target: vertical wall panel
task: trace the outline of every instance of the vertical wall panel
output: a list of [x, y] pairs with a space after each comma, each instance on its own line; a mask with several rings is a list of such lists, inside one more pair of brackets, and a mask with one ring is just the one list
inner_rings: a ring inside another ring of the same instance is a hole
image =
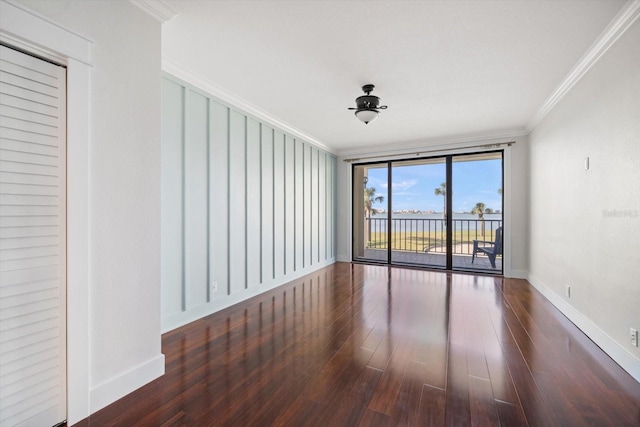
[[319, 199], [318, 195], [319, 183], [318, 179], [319, 177], [319, 165], [318, 167], [319, 150], [312, 147], [311, 152], [311, 196], [312, 202], [311, 209], [312, 233], [311, 240], [312, 244], [311, 247], [312, 265], [316, 265], [318, 261], [319, 237], [319, 220], [318, 216], [319, 210]]
[[313, 147], [311, 145], [305, 144], [303, 168], [304, 166], [304, 203], [305, 225], [305, 266], [308, 267], [312, 264], [312, 248], [313, 244], [312, 237], [312, 212], [313, 208], [312, 193], [312, 151]]
[[325, 200], [325, 239], [326, 241], [324, 258], [329, 260], [331, 249], [332, 241], [331, 236], [329, 230], [333, 229], [332, 228], [330, 211], [331, 213], [331, 202], [330, 198], [332, 185], [331, 181], [332, 165], [331, 156], [325, 153], [326, 170], [325, 181], [326, 185]]
[[319, 152], [318, 165], [319, 163], [318, 176], [318, 184], [319, 190], [318, 199], [319, 201], [318, 230], [319, 235], [318, 262], [326, 260], [326, 156], [324, 152]]
[[273, 130], [267, 126], [263, 125], [262, 128], [262, 227], [262, 278], [263, 282], [268, 282], [275, 278], [274, 267], [274, 220], [273, 216], [274, 208], [274, 179], [273, 157], [274, 153], [273, 134]]
[[169, 330], [286, 282], [333, 261], [335, 213], [335, 157], [240, 112], [198, 89], [170, 76], [163, 78], [163, 126], [162, 215], [163, 219], [162, 312], [163, 331]]
[[295, 169], [294, 190], [295, 196], [295, 246], [296, 250], [295, 255], [295, 268], [297, 272], [304, 268], [304, 202], [303, 179], [303, 156], [304, 144], [300, 141], [296, 139], [294, 149], [295, 153], [294, 157]]
[[246, 288], [246, 240], [246, 152], [246, 116], [231, 109], [230, 115], [229, 130], [229, 224], [230, 287], [229, 293], [233, 294]]
[[215, 102], [210, 103], [210, 172], [209, 176], [210, 182], [210, 269], [210, 281], [216, 281], [219, 289], [211, 298], [215, 300], [226, 294], [229, 286], [228, 261], [229, 263], [228, 216], [228, 164], [229, 154], [228, 150], [229, 120], [229, 109], [225, 106]]
[[329, 259], [333, 258], [335, 253], [335, 220], [334, 216], [335, 206], [334, 195], [336, 194], [335, 175], [337, 173], [335, 165], [335, 158], [329, 155], [330, 172], [327, 174], [329, 183], [329, 190], [327, 194], [328, 206], [328, 217], [329, 223], [328, 227], [329, 245], [328, 255]]
[[295, 141], [291, 136], [286, 136], [285, 141], [285, 235], [286, 239], [285, 244], [285, 264], [286, 268], [285, 275], [295, 271], [295, 187], [294, 183], [295, 173], [295, 168], [294, 147]]
[[285, 255], [285, 181], [284, 152], [285, 145], [284, 142], [284, 134], [276, 130], [274, 134], [274, 252], [275, 278], [281, 278], [285, 273], [285, 264], [286, 260]]
[[183, 181], [183, 95], [185, 88], [171, 81], [163, 79], [162, 92], [163, 105], [162, 110], [162, 169], [161, 184], [162, 188], [161, 207], [161, 230], [162, 248], [161, 252], [162, 302], [162, 314], [166, 316], [181, 312], [183, 308]]
[[261, 167], [261, 148], [260, 143], [261, 133], [260, 124], [256, 121], [250, 118], [247, 121], [247, 166], [246, 170], [247, 188], [247, 233], [246, 237], [247, 251], [247, 280], [248, 288], [260, 284], [261, 282], [261, 175], [260, 171]]
[[184, 254], [185, 266], [185, 292], [187, 309], [207, 302], [208, 282], [208, 139], [208, 100], [204, 96], [187, 90], [185, 111], [184, 180], [185, 250]]

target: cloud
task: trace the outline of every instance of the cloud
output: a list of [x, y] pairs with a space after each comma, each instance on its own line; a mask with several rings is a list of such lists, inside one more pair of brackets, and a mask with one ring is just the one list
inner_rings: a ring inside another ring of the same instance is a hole
[[[409, 180], [404, 180], [400, 182], [393, 182], [392, 185], [394, 192], [400, 190], [406, 190], [414, 186], [418, 183], [416, 179], [411, 179]], [[388, 183], [384, 183], [380, 186], [383, 188], [388, 188]]]
[[417, 180], [413, 179], [412, 180], [408, 180], [402, 181], [398, 183], [392, 183], [392, 186], [394, 190], [406, 190], [416, 185], [417, 184]]

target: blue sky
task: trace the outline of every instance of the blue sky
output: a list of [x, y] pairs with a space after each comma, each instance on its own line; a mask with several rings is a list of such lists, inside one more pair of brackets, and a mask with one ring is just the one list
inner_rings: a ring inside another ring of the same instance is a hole
[[[501, 195], [497, 192], [501, 186], [502, 172], [500, 159], [459, 162], [453, 161], [453, 207], [455, 212], [469, 212], [479, 202], [483, 202], [487, 208], [501, 210]], [[393, 211], [412, 209], [442, 212], [444, 203], [444, 196], [437, 196], [433, 193], [445, 179], [445, 163], [400, 166], [396, 163], [393, 168]], [[386, 209], [388, 197], [387, 168], [370, 168], [367, 173], [368, 177], [367, 187], [376, 187], [376, 194], [384, 197], [384, 203], [376, 203], [373, 207]]]

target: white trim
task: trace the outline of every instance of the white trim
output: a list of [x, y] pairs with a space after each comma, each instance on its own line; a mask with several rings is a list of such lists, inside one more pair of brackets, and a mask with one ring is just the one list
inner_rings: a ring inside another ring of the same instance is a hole
[[512, 262], [513, 256], [512, 251], [513, 247], [512, 242], [512, 226], [513, 222], [512, 201], [512, 190], [511, 186], [512, 178], [512, 157], [511, 146], [506, 146], [503, 151], [502, 163], [503, 171], [502, 183], [503, 195], [502, 217], [504, 230], [503, 235], [503, 256], [502, 258], [503, 276], [508, 277], [513, 277]]
[[90, 135], [90, 63], [92, 42], [87, 38], [77, 34], [22, 6], [2, 0], [0, 4], [0, 40], [7, 41], [11, 44], [19, 43], [20, 47], [36, 54], [44, 54], [49, 58], [53, 57], [67, 66], [67, 416], [68, 424], [72, 425], [89, 415], [89, 290], [89, 207], [88, 174]]
[[84, 64], [68, 58], [67, 65], [67, 272], [67, 322], [68, 410], [67, 417], [69, 426], [89, 416], [89, 383], [90, 362], [89, 350], [90, 346], [89, 331], [89, 158], [90, 132], [90, 68]]
[[40, 14], [10, 0], [0, 0], [0, 27], [3, 37], [12, 42], [22, 42], [25, 46], [16, 47], [25, 47], [29, 50], [36, 50], [32, 53], [40, 54], [40, 52], [62, 58], [72, 58], [87, 65], [91, 65], [91, 47], [94, 41], [59, 24]]
[[152, 359], [121, 374], [93, 388], [90, 393], [91, 408], [91, 414], [107, 406], [117, 400], [163, 375], [165, 367], [165, 356], [161, 354]]
[[594, 43], [593, 43], [574, 67], [556, 88], [550, 96], [541, 107], [527, 126], [527, 132], [531, 132], [549, 112], [598, 61], [601, 57], [635, 21], [640, 15], [640, 0], [630, 0], [625, 5]]
[[178, 13], [170, 4], [163, 0], [128, 0], [133, 4], [151, 16], [155, 19], [162, 23], [166, 22], [174, 18]]
[[187, 311], [176, 313], [162, 319], [161, 331], [163, 334], [179, 327], [183, 326], [246, 300], [298, 279], [306, 275], [310, 275], [319, 270], [335, 263], [336, 259], [329, 259], [324, 262], [319, 264], [314, 264], [313, 268], [309, 268], [292, 273], [269, 283], [263, 283], [244, 290], [235, 294], [226, 296], [223, 301], [214, 299], [208, 303], [202, 304]]
[[583, 332], [608, 355], [637, 381], [640, 382], [640, 361], [632, 354], [589, 319], [554, 292], [541, 281], [530, 273], [528, 273], [528, 282], [535, 288], [578, 328]]
[[522, 270], [512, 269], [510, 273], [512, 273], [510, 275], [504, 274], [504, 277], [508, 278], [521, 279], [528, 280], [529, 276], [529, 274], [526, 270]]
[[60, 273], [60, 292], [58, 297], [61, 311], [65, 315], [60, 318], [60, 360], [66, 362], [60, 364], [61, 377], [60, 393], [61, 399], [65, 403], [57, 420], [66, 419], [67, 415], [67, 349], [67, 333], [68, 329], [67, 318], [67, 229], [67, 131], [67, 70], [62, 66], [57, 67], [59, 82], [58, 100], [59, 106], [58, 129], [60, 145], [59, 160], [58, 197], [59, 209], [59, 231], [58, 242], [61, 249], [59, 261]]
[[336, 150], [319, 140], [297, 129], [292, 125], [272, 115], [244, 99], [219, 86], [208, 79], [198, 74], [188, 70], [163, 56], [162, 63], [162, 70], [226, 102], [285, 132], [301, 139], [335, 155]]
[[485, 143], [489, 144], [494, 143], [508, 142], [516, 138], [525, 136], [529, 133], [523, 128], [517, 128], [480, 133], [450, 136], [451, 137], [432, 138], [420, 140], [401, 142], [379, 146], [372, 146], [357, 148], [349, 148], [342, 150], [338, 150], [338, 157], [353, 157], [371, 155], [375, 155], [376, 157], [395, 156], [405, 153], [412, 154], [416, 151], [423, 150], [440, 150], [444, 153], [448, 153], [452, 150], [463, 149], [470, 144], [476, 145]]

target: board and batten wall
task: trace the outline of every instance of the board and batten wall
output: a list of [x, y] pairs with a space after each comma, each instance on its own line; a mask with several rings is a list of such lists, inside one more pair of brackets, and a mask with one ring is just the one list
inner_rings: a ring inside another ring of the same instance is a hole
[[183, 81], [165, 73], [162, 85], [162, 331], [168, 331], [285, 283], [335, 261], [336, 187], [336, 160], [335, 156], [250, 116]]

